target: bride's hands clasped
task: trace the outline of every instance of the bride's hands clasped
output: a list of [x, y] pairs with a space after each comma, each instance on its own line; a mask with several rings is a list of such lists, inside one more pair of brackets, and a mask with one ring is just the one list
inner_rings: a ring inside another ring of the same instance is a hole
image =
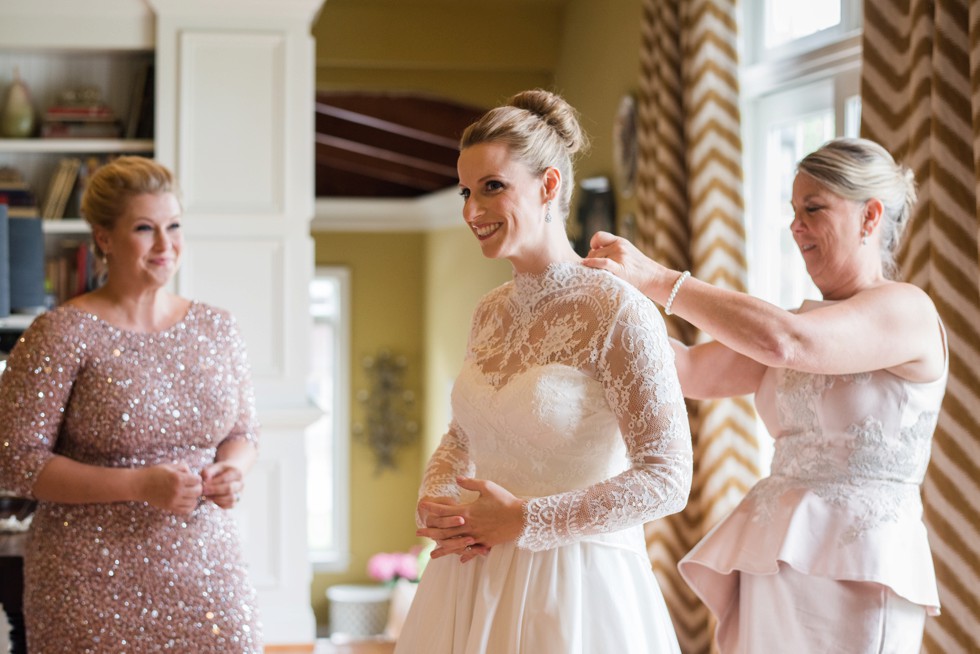
[[488, 553], [493, 546], [516, 540], [521, 534], [524, 524], [524, 502], [499, 485], [491, 481], [460, 477], [456, 479], [460, 488], [478, 493], [477, 499], [468, 503], [460, 504], [424, 499], [419, 504], [419, 514], [427, 526], [417, 531], [418, 536], [430, 538], [437, 543], [431, 555], [432, 559], [455, 554], [465, 562], [479, 555]]

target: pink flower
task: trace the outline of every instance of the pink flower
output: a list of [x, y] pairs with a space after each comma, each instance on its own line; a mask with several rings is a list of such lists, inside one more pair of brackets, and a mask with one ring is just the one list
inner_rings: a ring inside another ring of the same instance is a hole
[[377, 581], [384, 582], [392, 581], [396, 575], [396, 568], [397, 562], [396, 555], [385, 553], [379, 553], [372, 556], [369, 560], [367, 566], [367, 571], [369, 576]]
[[398, 577], [407, 579], [411, 581], [417, 580], [419, 575], [419, 568], [418, 555], [409, 553], [398, 553], [395, 562], [395, 573]]
[[419, 561], [423, 550], [421, 546], [411, 548], [410, 552], [378, 553], [370, 557], [367, 566], [367, 573], [374, 580], [385, 583], [389, 583], [401, 578], [411, 581], [418, 581], [423, 567], [427, 560]]

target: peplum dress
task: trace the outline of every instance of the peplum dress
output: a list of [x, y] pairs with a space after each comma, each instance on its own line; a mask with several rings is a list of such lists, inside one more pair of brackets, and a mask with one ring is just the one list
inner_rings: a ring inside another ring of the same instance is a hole
[[647, 554], [642, 524], [684, 508], [691, 483], [692, 453], [687, 415], [662, 317], [650, 301], [611, 274], [561, 262], [538, 274], [522, 274], [485, 296], [475, 311], [466, 359], [451, 394], [452, 422], [426, 469], [419, 495], [471, 500], [454, 482], [457, 475], [492, 480], [527, 501], [521, 537], [463, 564], [455, 555], [432, 560], [427, 566], [395, 649], [398, 654], [582, 654], [679, 652], [675, 634]]
[[874, 582], [888, 588], [902, 598], [925, 609], [927, 615], [939, 615], [939, 601], [932, 557], [922, 513], [920, 490], [930, 458], [931, 441], [944, 395], [949, 359], [940, 378], [927, 383], [910, 382], [883, 370], [848, 375], [826, 375], [771, 368], [765, 373], [755, 398], [758, 412], [776, 443], [770, 476], [758, 482], [735, 509], [717, 525], [679, 563], [680, 574], [719, 620], [717, 635], [719, 643], [733, 642], [737, 625], [730, 619], [739, 596], [740, 574], [772, 575], [784, 564], [805, 575], [843, 581]]
[[[152, 334], [122, 330], [73, 307], [65, 305], [38, 317], [13, 349], [0, 384], [0, 487], [30, 498], [36, 476], [55, 453], [95, 466], [130, 468], [184, 462], [197, 472], [214, 460], [217, 447], [227, 439], [240, 438], [256, 441], [258, 428], [244, 344], [234, 320], [227, 312], [194, 302], [185, 317], [170, 329]], [[248, 580], [234, 516], [205, 500], [191, 515], [177, 516], [139, 501], [104, 504], [66, 504], [40, 502], [29, 530], [25, 559], [25, 614], [31, 653], [174, 652], [257, 654], [262, 651], [255, 592]]]

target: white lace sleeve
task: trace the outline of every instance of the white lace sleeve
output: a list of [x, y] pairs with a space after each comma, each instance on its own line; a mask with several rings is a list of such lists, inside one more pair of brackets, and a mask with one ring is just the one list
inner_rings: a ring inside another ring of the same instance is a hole
[[529, 500], [525, 507], [525, 525], [517, 544], [521, 548], [538, 551], [568, 544], [588, 535], [613, 532], [680, 511], [687, 502], [692, 476], [692, 454], [689, 422], [663, 320], [651, 302], [641, 298], [625, 301], [596, 360], [597, 377], [604, 387], [607, 400], [615, 413], [628, 451], [631, 467], [615, 477], [582, 489]]
[[468, 440], [459, 425], [453, 420], [449, 429], [430, 458], [423, 476], [419, 492], [419, 499], [426, 497], [443, 497], [459, 500], [460, 490], [456, 480], [457, 476], [472, 476], [474, 470], [468, 453]]

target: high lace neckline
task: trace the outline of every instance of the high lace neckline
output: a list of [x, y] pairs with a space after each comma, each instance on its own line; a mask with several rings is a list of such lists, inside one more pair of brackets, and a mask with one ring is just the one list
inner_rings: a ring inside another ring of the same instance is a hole
[[543, 292], [550, 292], [563, 285], [569, 280], [579, 276], [584, 272], [590, 270], [578, 262], [559, 261], [548, 264], [543, 271], [536, 273], [514, 271], [513, 282], [515, 294], [521, 297], [532, 297]]

